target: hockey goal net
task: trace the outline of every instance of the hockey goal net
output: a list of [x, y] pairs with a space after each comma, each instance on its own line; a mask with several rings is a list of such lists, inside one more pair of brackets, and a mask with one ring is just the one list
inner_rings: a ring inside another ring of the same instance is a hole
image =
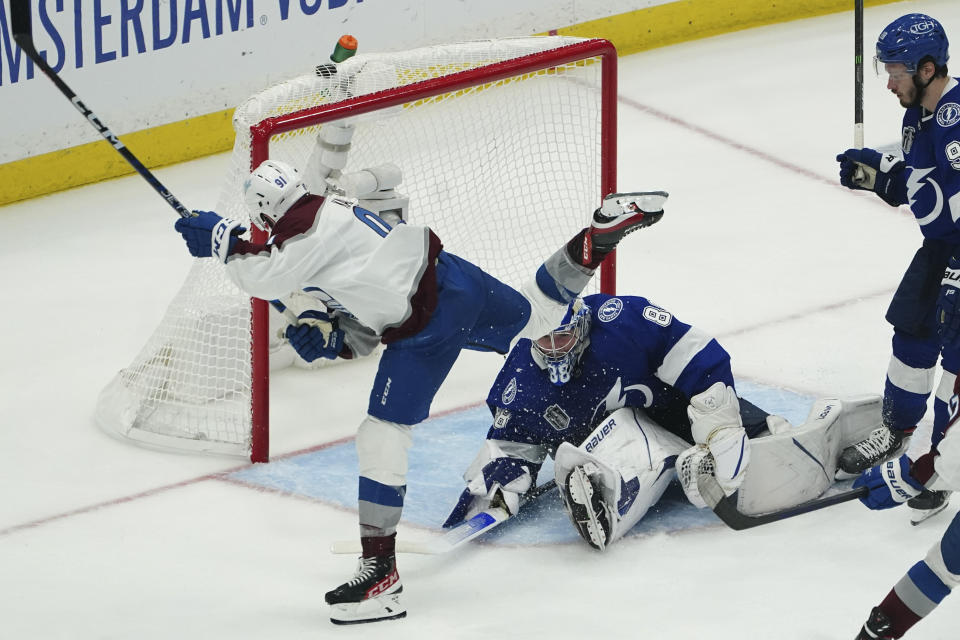
[[[441, 238], [445, 249], [472, 261], [507, 283], [518, 287], [546, 257], [585, 225], [604, 194], [616, 191], [616, 51], [608, 41], [557, 37], [532, 37], [434, 46], [403, 52], [357, 55], [337, 65], [335, 75], [312, 73], [274, 85], [248, 99], [234, 111], [236, 138], [230, 171], [216, 209], [221, 215], [249, 220], [242, 199], [242, 185], [252, 168], [270, 156], [304, 168], [323, 123], [348, 117], [357, 125], [345, 173], [392, 161], [404, 171], [400, 191], [411, 197], [407, 222], [431, 226]], [[250, 299], [230, 282], [216, 260], [197, 260], [155, 331], [134, 361], [115, 376], [98, 398], [96, 420], [108, 432], [150, 446], [250, 456], [252, 461], [266, 461], [269, 448], [269, 359], [272, 311], [264, 301]], [[608, 260], [595, 287], [612, 293], [615, 274], [612, 260]]]

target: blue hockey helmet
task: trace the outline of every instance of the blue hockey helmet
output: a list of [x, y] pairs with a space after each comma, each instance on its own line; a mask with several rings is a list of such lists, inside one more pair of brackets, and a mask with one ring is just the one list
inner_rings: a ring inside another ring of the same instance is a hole
[[914, 74], [923, 60], [929, 57], [938, 68], [946, 65], [948, 58], [948, 40], [944, 29], [936, 19], [924, 14], [915, 13], [902, 16], [891, 23], [881, 32], [876, 45], [876, 55], [874, 59], [875, 69], [879, 75], [886, 63], [900, 63], [906, 66], [909, 73]]
[[531, 351], [534, 359], [540, 366], [548, 371], [552, 383], [559, 386], [569, 381], [573, 370], [590, 341], [591, 313], [590, 307], [580, 298], [576, 298], [570, 305], [561, 325], [547, 334], [533, 341]]

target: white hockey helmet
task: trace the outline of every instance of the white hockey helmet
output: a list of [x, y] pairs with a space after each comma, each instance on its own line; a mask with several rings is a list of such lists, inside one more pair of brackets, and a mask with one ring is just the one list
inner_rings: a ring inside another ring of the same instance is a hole
[[591, 315], [590, 307], [579, 296], [571, 303], [563, 322], [559, 327], [532, 342], [531, 352], [534, 359], [540, 367], [547, 370], [552, 383], [559, 386], [568, 382], [574, 369], [590, 341]]
[[268, 159], [260, 164], [250, 175], [244, 183], [244, 198], [251, 216], [251, 221], [260, 229], [269, 232], [280, 218], [292, 205], [309, 192], [296, 168], [282, 161]]

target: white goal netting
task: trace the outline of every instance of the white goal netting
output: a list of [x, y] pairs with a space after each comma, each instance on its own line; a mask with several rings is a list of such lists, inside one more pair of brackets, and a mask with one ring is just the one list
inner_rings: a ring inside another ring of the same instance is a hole
[[[471, 260], [510, 285], [518, 286], [549, 255], [587, 224], [603, 193], [614, 190], [615, 53], [608, 42], [559, 37], [534, 37], [433, 46], [404, 52], [361, 54], [338, 64], [335, 74], [323, 77], [314, 72], [267, 88], [237, 107], [234, 117], [236, 136], [232, 164], [216, 209], [221, 215], [248, 220], [242, 201], [242, 184], [252, 167], [268, 156], [304, 167], [324, 122], [347, 117], [357, 125], [345, 173], [389, 162], [401, 167], [404, 179], [398, 190], [410, 197], [409, 223], [429, 225], [443, 241], [445, 250]], [[152, 446], [246, 455], [259, 447], [253, 436], [258, 404], [269, 401], [251, 380], [257, 371], [268, 371], [262, 351], [251, 351], [252, 337], [270, 330], [260, 320], [251, 325], [251, 301], [226, 278], [221, 264], [198, 259], [153, 335], [130, 365], [120, 371], [99, 396], [96, 421], [109, 432]]]

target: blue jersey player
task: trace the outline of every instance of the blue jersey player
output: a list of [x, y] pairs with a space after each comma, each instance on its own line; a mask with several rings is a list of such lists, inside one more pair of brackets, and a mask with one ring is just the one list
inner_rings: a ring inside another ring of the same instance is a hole
[[[934, 425], [931, 451], [912, 462], [905, 454], [864, 471], [853, 484], [870, 488], [863, 502], [871, 509], [886, 509], [906, 502], [932, 513], [944, 509], [949, 491], [960, 488], [960, 434], [953, 425], [957, 418], [957, 373], [960, 368], [960, 304], [956, 290], [960, 265], [958, 219], [960, 215], [960, 92], [957, 79], [947, 75], [948, 40], [941, 23], [924, 14], [909, 14], [896, 19], [879, 34], [875, 64], [878, 72], [887, 74], [887, 85], [905, 108], [902, 131], [903, 160], [867, 149], [847, 151], [840, 156], [842, 183], [851, 188], [871, 188], [894, 207], [908, 203], [925, 238], [895, 295], [886, 318], [894, 325], [893, 354], [887, 377], [884, 401], [884, 425], [845, 453], [846, 471], [857, 472], [895, 454], [924, 412], [928, 396], [933, 389], [934, 370], [939, 356], [943, 372], [934, 400]], [[878, 606], [872, 610], [857, 640], [901, 638], [914, 624], [931, 612], [960, 581], [960, 516], [955, 516], [943, 537], [922, 560], [909, 569]], [[867, 180], [858, 180], [858, 166]]]
[[512, 514], [518, 510], [521, 495], [531, 487], [547, 454], [555, 456], [555, 473], [567, 509], [579, 533], [592, 547], [603, 549], [627, 532], [660, 497], [677, 469], [685, 492], [694, 504], [705, 506], [696, 486], [696, 475], [703, 465], [711, 465], [722, 488], [730, 496], [741, 484], [750, 459], [750, 438], [774, 424], [765, 412], [736, 396], [729, 355], [716, 340], [642, 297], [597, 294], [573, 301], [563, 325], [538, 340], [522, 340], [513, 348], [488, 396], [493, 422], [481, 451], [464, 476], [468, 486], [444, 526], [452, 526], [495, 503], [504, 503]]
[[[948, 417], [947, 400], [952, 396], [960, 361], [960, 315], [955, 294], [937, 304], [944, 272], [960, 268], [960, 231], [956, 222], [960, 216], [960, 88], [956, 79], [947, 75], [948, 39], [941, 24], [925, 14], [910, 14], [897, 19], [883, 30], [876, 45], [875, 69], [887, 77], [887, 87], [906, 109], [902, 125], [902, 159], [892, 154], [883, 154], [871, 149], [850, 149], [838, 156], [841, 183], [850, 188], [873, 190], [891, 206], [909, 205], [924, 238], [895, 293], [885, 318], [893, 325], [892, 355], [885, 381], [883, 424], [866, 439], [845, 451], [839, 464], [842, 471], [855, 475], [905, 449], [905, 442], [925, 413], [939, 358], [943, 371], [934, 399], [933, 444], [941, 440]], [[950, 494], [926, 492], [910, 503], [917, 511], [915, 522], [941, 509]]]

